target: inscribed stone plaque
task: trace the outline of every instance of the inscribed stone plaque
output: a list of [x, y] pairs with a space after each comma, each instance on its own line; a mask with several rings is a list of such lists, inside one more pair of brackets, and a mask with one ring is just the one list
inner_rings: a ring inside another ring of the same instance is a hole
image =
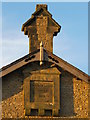
[[53, 93], [53, 82], [45, 81], [30, 81], [30, 102], [41, 102], [48, 103], [52, 103]]

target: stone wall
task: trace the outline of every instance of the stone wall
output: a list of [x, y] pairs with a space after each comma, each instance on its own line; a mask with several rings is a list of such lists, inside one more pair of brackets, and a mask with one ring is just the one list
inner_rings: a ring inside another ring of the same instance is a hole
[[74, 112], [75, 112], [77, 117], [88, 117], [88, 84], [85, 82], [74, 78], [73, 81], [73, 85], [74, 99]]
[[[90, 120], [90, 118], [71, 118], [67, 117], [61, 118], [63, 117], [29, 117], [31, 118], [27, 117], [29, 118], [20, 118], [16, 119], [14, 118], [10, 120]], [[11, 119], [4, 118], [1, 120], [9, 120]]]
[[22, 77], [21, 77], [19, 72], [18, 71], [14, 71], [16, 72], [13, 72], [10, 74], [6, 76], [2, 79], [2, 118], [19, 118], [17, 117], [23, 118], [24, 116], [24, 98], [23, 85], [23, 81]]
[[[78, 117], [87, 118], [88, 116], [88, 83], [85, 82], [80, 80], [75, 79], [74, 76], [67, 72], [62, 70], [60, 70], [61, 74], [60, 83], [60, 116], [63, 117]], [[24, 103], [24, 98], [23, 81], [25, 77], [24, 78], [23, 73], [22, 71], [26, 69], [32, 69], [30, 70], [35, 71], [37, 69], [42, 69], [42, 67], [40, 68], [39, 62], [33, 63], [31, 63], [26, 66], [22, 67], [22, 68], [15, 71], [7, 75], [8, 76], [3, 77], [2, 82], [2, 118], [28, 118], [25, 116]], [[50, 64], [46, 63], [44, 67], [44, 69], [53, 64]], [[25, 76], [27, 77], [29, 74], [29, 73]]]
[[61, 101], [61, 107], [60, 116], [65, 117], [65, 116], [68, 117], [73, 116], [71, 117], [76, 117], [87, 118], [88, 116], [88, 83], [85, 82], [81, 80], [75, 79], [74, 76], [69, 73], [65, 71], [62, 71], [61, 74], [61, 81], [60, 85], [61, 83], [60, 89], [61, 87], [61, 97], [60, 95], [61, 99], [60, 97]]

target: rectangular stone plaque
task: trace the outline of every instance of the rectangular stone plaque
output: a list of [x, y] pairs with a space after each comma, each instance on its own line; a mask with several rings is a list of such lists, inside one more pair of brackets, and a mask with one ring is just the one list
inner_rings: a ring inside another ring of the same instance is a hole
[[51, 82], [47, 81], [30, 81], [30, 102], [39, 102], [50, 103], [54, 102], [52, 101], [53, 95], [53, 82], [49, 81]]

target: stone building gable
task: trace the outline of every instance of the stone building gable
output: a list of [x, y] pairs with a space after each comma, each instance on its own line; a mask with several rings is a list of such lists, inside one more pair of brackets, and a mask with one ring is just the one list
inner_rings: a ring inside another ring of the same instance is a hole
[[88, 75], [77, 68], [68, 63], [57, 56], [53, 54], [53, 36], [57, 35], [61, 28], [61, 26], [53, 19], [51, 14], [49, 13], [47, 9], [47, 5], [36, 5], [36, 10], [28, 21], [24, 23], [22, 27], [22, 31], [24, 31], [24, 34], [28, 35], [29, 39], [29, 54], [4, 67], [0, 70], [0, 79], [2, 76], [2, 117], [3, 119], [8, 118], [16, 118], [45, 119], [67, 119], [76, 118], [74, 119], [84, 118], [84, 119], [88, 118], [90, 113], [89, 106], [89, 101], [90, 97], [89, 94], [90, 80]]
[[[82, 80], [83, 80], [88, 83], [90, 80], [88, 75], [72, 65], [65, 61], [59, 57], [55, 55], [48, 51], [44, 50], [44, 53], [45, 57], [44, 61], [49, 62], [51, 62], [55, 64], [66, 71], [73, 75], [73, 76]], [[38, 61], [40, 61], [40, 51], [39, 49], [23, 57], [8, 65], [3, 67], [0, 71], [1, 75], [0, 73], [0, 77], [4, 76], [13, 71], [21, 67], [26, 65], [31, 62]]]
[[[14, 71], [3, 77], [2, 86], [2, 118], [27, 118], [27, 116], [25, 116], [25, 108], [24, 104], [25, 100], [24, 95], [24, 80], [29, 76], [31, 76], [33, 80], [33, 78], [38, 80], [38, 76], [40, 79], [40, 74], [37, 74], [41, 72], [41, 77], [43, 76], [43, 79], [47, 79], [42, 75], [48, 71], [48, 75], [50, 71], [52, 74], [53, 72], [57, 75], [60, 74], [60, 110], [59, 117], [78, 117], [87, 118], [88, 116], [88, 83], [85, 82], [81, 80], [79, 80], [73, 77], [73, 75], [68, 72], [64, 70], [59, 67], [56, 66], [52, 63], [46, 63], [41, 69], [39, 62], [32, 62]], [[45, 76], [48, 78], [50, 77]], [[29, 73], [32, 72], [32, 74]], [[55, 80], [57, 81], [56, 78]], [[51, 69], [53, 70], [50, 70]], [[45, 71], [46, 69], [46, 72]], [[47, 99], [48, 101], [48, 98]], [[30, 119], [30, 116], [29, 117]]]

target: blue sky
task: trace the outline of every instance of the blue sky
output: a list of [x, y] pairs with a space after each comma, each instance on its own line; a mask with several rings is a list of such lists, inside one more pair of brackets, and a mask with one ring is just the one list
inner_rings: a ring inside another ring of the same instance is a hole
[[[71, 3], [67, 2], [63, 3], [52, 3], [54, 2], [50, 3], [51, 2], [47, 3], [49, 12], [54, 16], [52, 16], [61, 26], [61, 32], [55, 37], [54, 38], [53, 42], [54, 48], [53, 53], [76, 67], [80, 69], [86, 73], [88, 73], [88, 3], [83, 2], [79, 3]], [[2, 60], [2, 64], [0, 67], [1, 67], [10, 63], [22, 57], [27, 54], [28, 54], [29, 49], [28, 44], [28, 37], [23, 34], [25, 33], [21, 32], [21, 30], [22, 24], [30, 18], [32, 13], [36, 10], [35, 9], [37, 3], [26, 3], [20, 2], [22, 3], [2, 3]]]

